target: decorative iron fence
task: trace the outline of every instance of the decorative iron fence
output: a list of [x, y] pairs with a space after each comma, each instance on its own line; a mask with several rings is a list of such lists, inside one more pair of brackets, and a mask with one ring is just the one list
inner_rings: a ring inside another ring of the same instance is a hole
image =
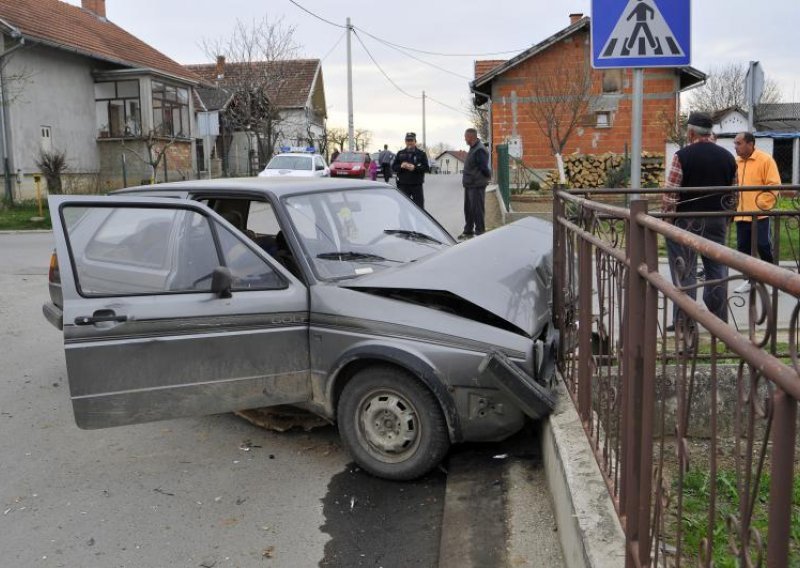
[[[783, 200], [780, 210], [747, 212], [750, 217], [770, 216], [776, 257], [784, 266], [772, 265], [680, 228], [688, 223], [715, 223], [733, 213], [649, 213], [647, 206], [665, 190], [556, 191], [554, 197], [554, 318], [561, 334], [560, 372], [575, 403], [626, 534], [627, 566], [800, 566], [800, 468], [797, 457], [797, 402], [800, 397], [800, 359], [798, 355], [800, 300], [800, 200]], [[661, 254], [667, 239], [684, 247], [685, 251], [724, 266], [722, 273], [686, 286], [686, 270], [695, 270], [691, 262], [664, 264]], [[705, 296], [724, 297], [727, 322], [692, 298], [701, 288]], [[629, 209], [598, 201], [595, 197], [609, 194], [634, 196]], [[728, 283], [751, 282], [747, 295], [728, 294]], [[686, 192], [708, 192], [709, 188], [686, 188]], [[782, 185], [783, 192], [800, 188]]]

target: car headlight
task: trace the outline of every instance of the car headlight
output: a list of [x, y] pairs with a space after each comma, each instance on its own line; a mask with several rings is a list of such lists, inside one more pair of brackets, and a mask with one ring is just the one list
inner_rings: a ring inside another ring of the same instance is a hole
[[352, 168], [352, 170], [357, 171], [362, 169], [362, 166], [358, 165], [354, 165]]

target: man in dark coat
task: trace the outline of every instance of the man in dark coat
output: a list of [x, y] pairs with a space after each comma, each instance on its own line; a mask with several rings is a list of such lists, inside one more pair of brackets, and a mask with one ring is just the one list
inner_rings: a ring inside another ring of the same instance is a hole
[[465, 141], [470, 148], [466, 158], [462, 175], [462, 182], [464, 189], [464, 210], [465, 224], [463, 232], [457, 239], [464, 240], [483, 234], [485, 227], [485, 190], [491, 178], [491, 170], [489, 166], [489, 153], [485, 146], [478, 138], [476, 129], [470, 128], [465, 131]]
[[416, 136], [414, 132], [407, 132], [405, 139], [406, 147], [398, 151], [391, 168], [397, 176], [397, 188], [421, 208], [424, 208], [424, 197], [423, 190], [424, 174], [430, 171], [429, 165], [426, 153], [416, 147]]
[[[663, 207], [664, 211], [697, 212], [697, 216], [675, 218], [675, 226], [725, 246], [730, 219], [726, 217], [708, 217], [704, 213], [736, 210], [736, 193], [731, 186], [737, 186], [737, 165], [732, 154], [714, 143], [712, 139], [712, 120], [707, 113], [694, 112], [689, 115], [687, 131], [688, 145], [676, 153], [666, 178], [666, 188], [673, 188], [674, 192], [663, 197]], [[709, 257], [701, 256], [704, 267], [706, 284], [703, 293], [703, 299], [708, 309], [723, 321], [727, 321], [727, 267]], [[695, 298], [697, 253], [693, 250], [668, 239], [666, 244], [672, 278], [675, 285], [684, 288], [690, 297]], [[681, 192], [680, 188], [701, 187], [709, 189], [701, 192]], [[674, 323], [682, 316], [682, 312], [673, 306]]]

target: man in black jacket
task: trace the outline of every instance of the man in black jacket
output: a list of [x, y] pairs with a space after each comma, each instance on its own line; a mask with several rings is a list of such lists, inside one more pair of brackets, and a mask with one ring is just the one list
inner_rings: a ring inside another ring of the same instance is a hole
[[483, 143], [478, 139], [477, 130], [469, 127], [465, 132], [465, 141], [470, 148], [466, 158], [462, 175], [462, 182], [464, 189], [464, 208], [465, 224], [463, 232], [457, 239], [464, 240], [483, 234], [485, 227], [485, 190], [491, 178], [491, 170], [489, 166], [489, 154]]
[[424, 197], [423, 190], [424, 174], [430, 171], [426, 153], [416, 147], [416, 136], [414, 132], [407, 132], [405, 139], [406, 147], [398, 151], [391, 168], [397, 176], [397, 188], [421, 208], [424, 208]]
[[[736, 210], [736, 194], [732, 187], [737, 184], [737, 166], [732, 154], [714, 143], [712, 139], [712, 120], [707, 113], [693, 112], [688, 118], [687, 137], [690, 144], [676, 153], [667, 175], [665, 186], [673, 189], [673, 193], [663, 195], [663, 210], [670, 211], [699, 213], [697, 216], [677, 217], [674, 222], [675, 226], [720, 244], [726, 245], [727, 230], [730, 219], [726, 217], [708, 217], [705, 213]], [[706, 283], [703, 293], [704, 302], [709, 310], [722, 320], [727, 322], [727, 267], [710, 257], [702, 256]], [[690, 297], [695, 298], [697, 252], [668, 238], [666, 243], [672, 279], [675, 285], [684, 288]], [[681, 192], [679, 188], [708, 187], [702, 192]], [[673, 306], [674, 325], [682, 317], [682, 312]]]

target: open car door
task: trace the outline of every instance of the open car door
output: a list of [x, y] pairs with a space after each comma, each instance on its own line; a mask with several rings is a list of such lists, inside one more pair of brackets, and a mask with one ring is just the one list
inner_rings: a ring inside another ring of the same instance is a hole
[[304, 285], [220, 216], [198, 202], [163, 198], [135, 197], [81, 197], [59, 196], [49, 198], [61, 274], [66, 364], [75, 419], [79, 427], [91, 429], [310, 400], [307, 291]]

